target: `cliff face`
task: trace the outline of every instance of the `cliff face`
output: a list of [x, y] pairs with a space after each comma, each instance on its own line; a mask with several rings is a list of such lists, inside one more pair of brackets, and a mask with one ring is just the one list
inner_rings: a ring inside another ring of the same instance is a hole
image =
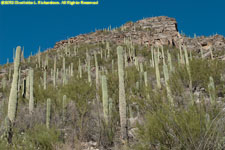
[[189, 38], [179, 33], [177, 27], [177, 23], [175, 19], [164, 16], [159, 16], [161, 17], [156, 17], [148, 18], [134, 22], [129, 22], [123, 25], [119, 28], [111, 30], [104, 30], [106, 31], [99, 30], [92, 33], [79, 35], [75, 37], [70, 38], [70, 39], [57, 42], [54, 47], [55, 48], [63, 47], [67, 42], [74, 43], [97, 43], [103, 41], [109, 41], [113, 42], [117, 44], [123, 43], [124, 38], [130, 38], [134, 43], [139, 44], [145, 44], [149, 46], [154, 45], [170, 45], [174, 46], [179, 47], [179, 43], [186, 45], [188, 49], [193, 50], [198, 50], [202, 48], [206, 50], [212, 47], [213, 49], [220, 50], [225, 50], [225, 40], [223, 36], [217, 35], [212, 36], [208, 37], [203, 36], [195, 38]]

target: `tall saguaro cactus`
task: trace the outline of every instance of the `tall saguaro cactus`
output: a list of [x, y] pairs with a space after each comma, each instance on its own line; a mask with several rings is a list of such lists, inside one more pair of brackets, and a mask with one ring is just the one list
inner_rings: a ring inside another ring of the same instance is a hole
[[9, 97], [8, 108], [8, 117], [11, 123], [13, 123], [15, 119], [16, 115], [17, 108], [18, 96], [18, 88], [19, 72], [20, 62], [21, 52], [21, 48], [19, 45], [16, 49], [16, 56], [14, 60], [14, 71], [12, 84]]
[[156, 54], [154, 54], [155, 58], [154, 57], [155, 62], [155, 66], [156, 76], [157, 85], [158, 89], [161, 89], [160, 74], [159, 67], [159, 52], [157, 57]]
[[49, 97], [47, 100], [46, 116], [46, 126], [49, 130], [50, 127], [50, 123], [51, 113], [51, 100]]
[[216, 94], [214, 81], [212, 77], [210, 75], [209, 81], [210, 79], [209, 85], [208, 83], [208, 88], [210, 97], [210, 101], [213, 105], [216, 101]]
[[127, 139], [127, 125], [126, 102], [125, 93], [124, 76], [124, 67], [123, 52], [123, 48], [120, 46], [118, 46], [117, 49], [118, 64], [118, 68], [119, 84], [119, 109], [120, 117], [121, 133], [121, 138], [123, 139]]
[[96, 52], [94, 52], [95, 64], [96, 80], [96, 90], [98, 88], [99, 84], [99, 73], [98, 62]]
[[33, 91], [33, 85], [34, 77], [34, 73], [33, 69], [31, 69], [29, 70], [30, 82], [30, 88], [29, 86], [30, 90], [30, 94], [29, 105], [29, 113], [32, 114], [34, 106], [34, 102]]
[[109, 116], [108, 117], [109, 113], [109, 104], [108, 95], [107, 80], [105, 75], [103, 75], [102, 78], [102, 93], [103, 107], [103, 111], [104, 117], [106, 124], [108, 124], [108, 120]]
[[43, 74], [44, 81], [43, 86], [44, 84], [44, 90], [48, 89], [47, 88], [47, 73], [45, 69], [44, 72], [44, 76]]

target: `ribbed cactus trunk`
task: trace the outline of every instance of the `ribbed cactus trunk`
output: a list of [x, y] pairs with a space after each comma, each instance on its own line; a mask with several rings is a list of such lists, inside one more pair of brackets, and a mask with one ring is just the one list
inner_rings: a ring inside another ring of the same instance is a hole
[[13, 123], [15, 119], [16, 115], [17, 108], [18, 96], [18, 88], [19, 72], [20, 62], [21, 52], [21, 48], [19, 45], [16, 49], [16, 56], [14, 60], [14, 71], [12, 84], [9, 97], [8, 108], [8, 116], [9, 120]]
[[49, 97], [47, 100], [46, 114], [46, 126], [48, 130], [50, 127], [51, 111], [51, 100]]
[[3, 92], [6, 88], [6, 84], [7, 84], [5, 75], [2, 80], [2, 86]]
[[32, 114], [33, 112], [34, 107], [34, 103], [33, 88], [34, 76], [34, 72], [32, 68], [29, 70], [30, 82], [30, 88], [29, 86], [30, 90], [30, 94], [29, 105], [29, 113]]
[[73, 77], [74, 73], [73, 72], [73, 63], [71, 63], [70, 72], [71, 77]]
[[56, 68], [57, 70], [56, 65], [56, 55], [54, 58], [54, 65], [53, 78], [53, 85], [55, 88], [56, 84]]
[[109, 109], [108, 95], [107, 80], [105, 75], [103, 75], [102, 78], [102, 95], [103, 107], [103, 111], [104, 117], [106, 124], [108, 124], [109, 112], [108, 107]]
[[79, 77], [82, 78], [82, 68], [81, 63], [79, 58], [78, 72], [79, 70]]
[[124, 76], [124, 67], [123, 52], [123, 48], [120, 46], [118, 46], [117, 49], [118, 64], [118, 68], [119, 84], [119, 108], [120, 118], [121, 134], [121, 138], [123, 139], [127, 139], [127, 115], [126, 112], [127, 114], [126, 106], [127, 108], [126, 103], [125, 93]]
[[90, 63], [91, 60], [89, 55], [88, 54], [87, 52], [87, 63], [88, 67], [87, 65], [88, 78], [88, 81], [91, 85], [92, 82], [91, 77], [91, 63], [90, 65], [91, 61]]
[[191, 71], [189, 63], [189, 59], [188, 54], [186, 47], [184, 47], [185, 56], [185, 60], [186, 68], [188, 72], [189, 80], [189, 86], [191, 92], [192, 90], [192, 82]]
[[216, 94], [214, 81], [212, 77], [210, 76], [209, 80], [210, 80], [209, 84], [208, 85], [209, 94], [210, 98], [210, 101], [213, 105], [216, 101]]
[[65, 57], [63, 57], [63, 67], [62, 65], [63, 71], [63, 76], [62, 74], [63, 81], [63, 85], [65, 85], [66, 81], [66, 70], [65, 61]]
[[169, 68], [170, 72], [173, 72], [174, 70], [172, 62], [171, 54], [168, 52], [168, 58]]
[[[160, 75], [159, 66], [159, 58], [160, 57], [156, 56], [156, 54], [154, 54], [155, 58], [154, 57], [155, 63], [155, 68], [156, 76], [157, 88], [160, 89], [161, 89]], [[158, 54], [159, 56], [159, 53]]]
[[66, 109], [66, 102], [67, 96], [65, 94], [63, 97], [63, 122], [65, 121], [65, 117], [66, 111], [65, 113]]
[[174, 104], [171, 90], [168, 82], [169, 80], [169, 73], [168, 68], [166, 64], [164, 64], [163, 67], [164, 76], [165, 84], [167, 92], [167, 96], [171, 105], [173, 105]]
[[3, 136], [3, 137], [7, 138], [8, 142], [11, 143], [12, 141], [12, 127], [14, 123], [16, 116], [17, 111], [18, 95], [18, 85], [19, 75], [19, 71], [21, 56], [21, 48], [19, 45], [16, 49], [16, 55], [14, 61], [14, 70], [13, 79], [10, 92], [8, 106], [8, 112], [7, 116], [5, 120], [5, 132]]
[[151, 56], [152, 58], [151, 63], [152, 61], [151, 66], [154, 67], [155, 67], [154, 62], [155, 62], [154, 59], [154, 53], [155, 55], [153, 47], [151, 47]]
[[96, 81], [96, 89], [98, 89], [99, 83], [99, 69], [97, 57], [96, 52], [94, 52], [95, 63], [95, 67]]
[[38, 57], [38, 65], [40, 69], [41, 66], [41, 55], [40, 48], [39, 46]]
[[43, 77], [44, 79], [44, 84], [43, 82], [44, 90], [48, 89], [47, 88], [47, 73], [45, 69], [44, 71]]
[[26, 99], [29, 99], [30, 95], [29, 97], [30, 91], [30, 87], [29, 89], [30, 85], [30, 81], [29, 70], [28, 70], [26, 78], [26, 85], [25, 89], [26, 93], [25, 92]]

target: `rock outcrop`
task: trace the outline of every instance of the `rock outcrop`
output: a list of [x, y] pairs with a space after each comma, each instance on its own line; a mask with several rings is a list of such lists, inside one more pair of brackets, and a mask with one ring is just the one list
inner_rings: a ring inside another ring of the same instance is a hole
[[87, 34], [82, 34], [75, 37], [70, 38], [67, 40], [60, 41], [55, 44], [54, 48], [64, 47], [68, 42], [77, 44], [80, 43], [96, 43], [104, 41], [110, 41], [119, 44], [124, 42], [124, 38], [128, 38], [132, 40], [133, 43], [138, 44], [144, 44], [149, 46], [154, 45], [168, 45], [175, 46], [178, 48], [180, 43], [186, 45], [188, 49], [193, 50], [201, 50], [199, 49], [207, 50], [211, 48], [218, 50], [225, 50], [225, 41], [224, 37], [220, 35], [216, 35], [208, 37], [202, 36], [194, 38], [190, 38], [180, 34], [177, 27], [177, 23], [175, 19], [164, 16], [155, 17], [143, 19], [136, 22], [129, 22], [123, 25], [119, 28], [114, 29], [110, 30], [100, 30]]

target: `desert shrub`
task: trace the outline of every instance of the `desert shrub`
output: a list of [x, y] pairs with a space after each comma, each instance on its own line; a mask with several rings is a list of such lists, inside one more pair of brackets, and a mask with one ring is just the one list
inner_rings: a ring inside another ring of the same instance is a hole
[[73, 128], [77, 129], [78, 135], [80, 139], [84, 138], [85, 135], [88, 135], [88, 129], [90, 129], [86, 127], [88, 126], [87, 122], [91, 119], [90, 116], [90, 109], [95, 100], [95, 94], [96, 94], [94, 89], [93, 82], [91, 86], [85, 78], [79, 79], [75, 78], [71, 79], [69, 83], [62, 88], [62, 93], [63, 95], [67, 95], [67, 98], [72, 101], [75, 105], [76, 110], [76, 114], [75, 127]]
[[38, 125], [33, 128], [31, 128], [25, 131], [26, 132], [22, 131], [22, 132], [16, 128], [14, 129], [14, 133], [13, 140], [12, 144], [7, 144], [6, 141], [1, 140], [0, 143], [0, 149], [4, 149], [21, 150], [32, 150], [39, 149], [46, 150], [50, 150], [54, 149], [54, 145], [57, 143], [61, 142], [59, 136], [60, 138], [60, 132], [55, 129], [55, 128], [48, 129], [44, 126], [42, 125]]
[[210, 109], [203, 109], [205, 108], [204, 104], [194, 105], [190, 105], [185, 109], [176, 109], [171, 107], [165, 103], [158, 103], [158, 108], [160, 107], [160, 109], [156, 109], [154, 111], [150, 111], [146, 110], [145, 119], [144, 123], [138, 125], [138, 141], [133, 148], [138, 150], [155, 149], [172, 149], [176, 150], [185, 149], [213, 149], [220, 148], [224, 141], [220, 140], [224, 138], [224, 131], [225, 129], [223, 125], [224, 123], [224, 113], [222, 109], [214, 106], [210, 106]]

